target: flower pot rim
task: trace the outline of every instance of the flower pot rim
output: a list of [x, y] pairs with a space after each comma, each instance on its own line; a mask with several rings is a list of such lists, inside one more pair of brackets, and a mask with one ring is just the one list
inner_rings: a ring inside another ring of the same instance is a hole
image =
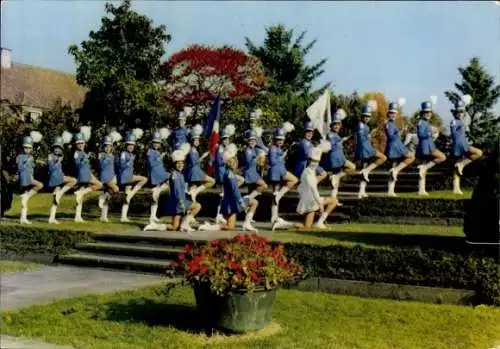
[[[280, 285], [268, 288], [264, 286], [261, 286], [250, 289], [244, 288], [231, 289], [227, 294], [236, 293], [242, 294], [244, 293], [261, 292], [272, 291], [277, 289], [282, 285]], [[197, 284], [192, 286], [194, 288], [204, 286], [210, 286], [210, 283], [206, 282], [201, 282]]]

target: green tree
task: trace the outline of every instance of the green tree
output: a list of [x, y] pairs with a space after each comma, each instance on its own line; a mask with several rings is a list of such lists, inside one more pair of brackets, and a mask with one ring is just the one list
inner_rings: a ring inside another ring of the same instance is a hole
[[[264, 70], [269, 79], [269, 92], [279, 94], [291, 92], [302, 94], [310, 94], [314, 80], [324, 73], [324, 66], [328, 59], [323, 59], [316, 63], [311, 65], [305, 64], [305, 58], [318, 40], [314, 40], [303, 46], [303, 41], [307, 31], [303, 31], [295, 40], [293, 29], [286, 29], [284, 25], [278, 24], [266, 28], [266, 37], [262, 46], [257, 46], [246, 36], [246, 46], [250, 54], [260, 59], [264, 68]], [[329, 86], [328, 82], [320, 91]]]
[[88, 90], [81, 113], [83, 122], [98, 126], [105, 124], [116, 126], [122, 131], [129, 128], [138, 127], [148, 128], [155, 125], [158, 121], [161, 106], [160, 89], [156, 84], [161, 57], [165, 53], [164, 46], [172, 38], [166, 32], [165, 26], [154, 27], [150, 19], [131, 10], [131, 0], [124, 0], [122, 4], [116, 7], [109, 3], [105, 5], [106, 16], [102, 18], [99, 30], [90, 32], [88, 40], [82, 42], [80, 46], [75, 45], [69, 46], [69, 53], [74, 56], [77, 66], [77, 80], [79, 84], [85, 86]]
[[469, 134], [471, 140], [479, 146], [491, 149], [496, 140], [498, 140], [500, 132], [500, 116], [494, 114], [492, 108], [496, 104], [500, 97], [500, 85], [496, 85], [494, 78], [480, 63], [478, 57], [473, 57], [467, 66], [458, 68], [461, 78], [461, 82], [455, 83], [455, 87], [458, 92], [449, 90], [444, 93], [453, 104], [460, 99], [462, 95], [470, 95], [472, 98], [472, 103], [467, 106], [466, 109], [470, 117]]

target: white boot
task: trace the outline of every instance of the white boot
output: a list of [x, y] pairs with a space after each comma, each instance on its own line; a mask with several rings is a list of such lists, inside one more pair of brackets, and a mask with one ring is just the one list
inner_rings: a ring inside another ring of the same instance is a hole
[[187, 232], [190, 236], [194, 230], [190, 225], [191, 217], [190, 213], [189, 215], [188, 213], [183, 219], [180, 226], [180, 230], [183, 232]]
[[108, 214], [109, 206], [107, 202], [105, 202], [101, 210], [101, 216], [100, 221], [105, 223], [109, 222], [108, 218]]
[[85, 187], [87, 188], [80, 189], [74, 193], [76, 198], [76, 204], [79, 205], [83, 204], [83, 202], [84, 196], [93, 191], [94, 190], [90, 187]]
[[83, 218], [82, 217], [82, 210], [83, 206], [82, 203], [78, 203], [75, 210], [75, 216], [74, 221], [80, 223], [84, 222]]
[[454, 174], [453, 179], [453, 193], [459, 195], [463, 195], [463, 193], [461, 190], [460, 181], [460, 177], [458, 174]]
[[276, 202], [277, 202], [278, 204], [281, 199], [290, 189], [288, 186], [283, 186], [280, 190], [274, 193]]
[[106, 193], [104, 193], [99, 196], [98, 204], [99, 208], [101, 208], [102, 209], [106, 200], [107, 196], [106, 198]]
[[461, 161], [456, 163], [455, 166], [459, 175], [463, 175], [463, 171], [464, 167], [471, 163], [472, 161], [471, 159], [467, 158], [465, 158], [465, 159]]
[[159, 199], [161, 192], [161, 187], [159, 186], [152, 188], [152, 196], [153, 202], [157, 203], [159, 200]]
[[395, 194], [395, 189], [396, 181], [391, 179], [388, 182], [388, 190], [387, 195], [390, 197], [397, 197], [396, 192]]
[[22, 206], [20, 216], [20, 223], [23, 224], [32, 224], [29, 220], [28, 222], [27, 216], [28, 210], [27, 206]]
[[361, 181], [360, 183], [360, 187], [358, 195], [359, 200], [360, 199], [368, 197], [367, 193], [366, 192], [367, 182], [365, 181]]
[[257, 196], [261, 195], [261, 192], [257, 191], [259, 190], [254, 190], [248, 195], [248, 199], [251, 200], [255, 199]]
[[360, 173], [363, 177], [366, 182], [369, 182], [369, 180], [368, 176], [370, 172], [374, 170], [374, 169], [378, 167], [378, 164], [374, 163], [372, 163], [360, 171]]
[[397, 166], [393, 167], [392, 171], [391, 175], [392, 174], [394, 181], [397, 181], [398, 174], [405, 168], [408, 166], [405, 162], [400, 162]]
[[56, 219], [56, 217], [57, 205], [53, 204], [51, 207], [50, 212], [48, 223], [51, 224], [59, 224], [59, 223]]
[[258, 233], [258, 230], [254, 227], [252, 225], [252, 220], [254, 213], [252, 212], [248, 212], [246, 215], [245, 220], [243, 224], [243, 230], [246, 231], [251, 231], [257, 233]]
[[127, 196], [126, 197], [126, 202], [129, 203], [130, 203], [131, 200], [135, 195], [142, 187], [142, 185], [137, 184], [130, 190], [129, 188], [128, 192], [126, 189]]
[[55, 201], [58, 206], [60, 203], [60, 201], [64, 194], [72, 188], [72, 186], [68, 184], [65, 184], [58, 192], [56, 188], [55, 197]]
[[331, 183], [332, 187], [331, 197], [336, 198], [337, 198], [340, 181], [340, 177], [337, 175], [331, 175], [330, 178]]
[[159, 220], [157, 216], [158, 205], [157, 203], [153, 203], [151, 206], [150, 218], [150, 222], [159, 222]]
[[429, 195], [426, 191], [426, 179], [425, 174], [423, 178], [422, 176], [419, 180], [419, 186], [418, 195], [426, 196], [430, 196]]
[[272, 204], [271, 209], [271, 223], [275, 223], [278, 219], [278, 205], [274, 204]]
[[324, 223], [326, 220], [328, 216], [329, 215], [325, 212], [324, 212], [322, 213], [321, 213], [320, 217], [317, 222], [317, 223], [314, 224], [314, 227], [320, 229], [327, 229], [327, 227]]
[[287, 229], [293, 227], [294, 227], [295, 224], [293, 222], [287, 221], [279, 217], [274, 221], [274, 222], [272, 226], [272, 231], [280, 229]]
[[131, 221], [128, 218], [128, 213], [129, 205], [128, 203], [124, 203], [122, 207], [121, 217], [120, 221], [125, 223]]
[[193, 202], [197, 202], [196, 199], [197, 195], [206, 189], [205, 185], [201, 185], [197, 187], [193, 187], [189, 190], [188, 195], [190, 195], [192, 199]]
[[198, 230], [201, 231], [218, 231], [220, 230], [220, 226], [219, 224], [215, 224], [213, 225], [206, 221], [201, 225], [199, 226]]

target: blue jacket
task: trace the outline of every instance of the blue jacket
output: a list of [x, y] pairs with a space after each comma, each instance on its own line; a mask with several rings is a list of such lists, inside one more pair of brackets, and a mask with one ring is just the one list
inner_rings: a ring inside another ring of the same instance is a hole
[[186, 198], [186, 185], [184, 179], [184, 175], [180, 172], [174, 169], [171, 174], [169, 183], [170, 189], [170, 194], [166, 200], [166, 204], [164, 208], [165, 215], [185, 215], [187, 211], [191, 206], [191, 202]]
[[188, 183], [198, 182], [202, 182], [207, 175], [203, 172], [201, 168], [200, 157], [197, 149], [193, 145], [187, 155], [186, 159], [185, 178]]
[[165, 169], [164, 163], [161, 155], [159, 151], [154, 149], [150, 148], [147, 153], [148, 169], [149, 180], [151, 184], [155, 186], [163, 183], [169, 179], [170, 175]]
[[338, 168], [342, 168], [345, 164], [347, 160], [344, 153], [343, 148], [342, 139], [337, 132], [329, 132], [327, 136], [327, 140], [331, 143], [331, 149], [328, 153], [326, 159], [326, 166], [328, 170], [332, 170]]
[[48, 187], [56, 187], [64, 183], [64, 174], [62, 170], [62, 161], [63, 157], [52, 153], [48, 157], [48, 163], [47, 161], [48, 169]]
[[77, 176], [77, 182], [83, 184], [89, 183], [91, 181], [92, 175], [89, 158], [85, 151], [80, 150], [76, 150], [74, 154], [74, 158]]
[[177, 150], [181, 148], [182, 145], [188, 142], [189, 133], [187, 129], [187, 128], [177, 126], [172, 132], [169, 137], [169, 143], [173, 150]]
[[261, 179], [261, 177], [258, 172], [257, 167], [257, 152], [255, 147], [246, 146], [244, 153], [244, 166], [243, 171], [245, 182], [246, 184], [250, 184], [255, 183]]
[[120, 176], [120, 184], [124, 185], [132, 183], [133, 181], [134, 164], [135, 156], [134, 154], [127, 151], [123, 151], [121, 154], [120, 159], [120, 172], [119, 170]]
[[387, 139], [385, 152], [386, 156], [390, 159], [398, 159], [404, 157], [408, 152], [408, 150], [403, 143], [400, 136], [400, 131], [395, 124], [393, 120], [388, 120], [386, 127], [386, 133]]
[[223, 182], [224, 194], [222, 199], [220, 209], [221, 214], [225, 216], [229, 216], [233, 214], [237, 214], [244, 211], [243, 201], [240, 190], [238, 186], [237, 179], [236, 175], [233, 173], [231, 169], [227, 168], [224, 177]]
[[31, 186], [34, 178], [33, 176], [34, 172], [35, 164], [33, 156], [29, 154], [23, 152], [17, 156], [17, 161], [19, 181], [20, 186], [23, 187]]
[[273, 145], [270, 150], [268, 154], [268, 162], [269, 166], [268, 173], [268, 180], [271, 182], [278, 182], [282, 181], [287, 172], [286, 165], [285, 167], [284, 151], [280, 148]]
[[368, 126], [364, 123], [360, 122], [356, 131], [355, 138], [355, 161], [360, 161], [372, 158], [376, 155], [376, 151], [371, 144], [370, 137], [370, 130]]
[[221, 184], [223, 183], [224, 176], [225, 170], [226, 169], [223, 157], [223, 154], [225, 147], [223, 144], [219, 144], [215, 155], [215, 177], [216, 183]]
[[470, 147], [466, 137], [464, 124], [461, 119], [453, 119], [450, 124], [451, 136], [452, 143], [451, 144], [451, 152], [452, 156], [457, 157], [461, 157], [465, 155], [468, 151]]
[[420, 119], [417, 125], [417, 134], [419, 142], [418, 142], [416, 154], [419, 157], [430, 155], [436, 150], [432, 136], [432, 127], [430, 123], [426, 120]]
[[115, 168], [115, 159], [113, 154], [111, 153], [110, 153], [103, 152], [99, 153], [99, 170], [100, 170], [99, 174], [100, 180], [104, 183], [108, 183], [112, 181], [116, 177]]

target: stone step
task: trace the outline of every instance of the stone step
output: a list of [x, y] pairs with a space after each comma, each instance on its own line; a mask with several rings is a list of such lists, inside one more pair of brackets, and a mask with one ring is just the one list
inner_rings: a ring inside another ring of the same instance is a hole
[[161, 259], [126, 256], [116, 256], [96, 253], [80, 252], [70, 254], [57, 256], [54, 262], [60, 264], [89, 267], [97, 267], [107, 269], [114, 269], [138, 271], [148, 273], [164, 274], [168, 267], [173, 261], [172, 259]]
[[75, 249], [81, 252], [97, 253], [102, 254], [120, 256], [125, 256], [146, 257], [154, 259], [177, 259], [178, 254], [184, 250], [179, 247], [159, 245], [160, 244], [134, 243], [124, 243], [102, 242], [92, 242], [90, 243], [83, 243], [75, 245]]

